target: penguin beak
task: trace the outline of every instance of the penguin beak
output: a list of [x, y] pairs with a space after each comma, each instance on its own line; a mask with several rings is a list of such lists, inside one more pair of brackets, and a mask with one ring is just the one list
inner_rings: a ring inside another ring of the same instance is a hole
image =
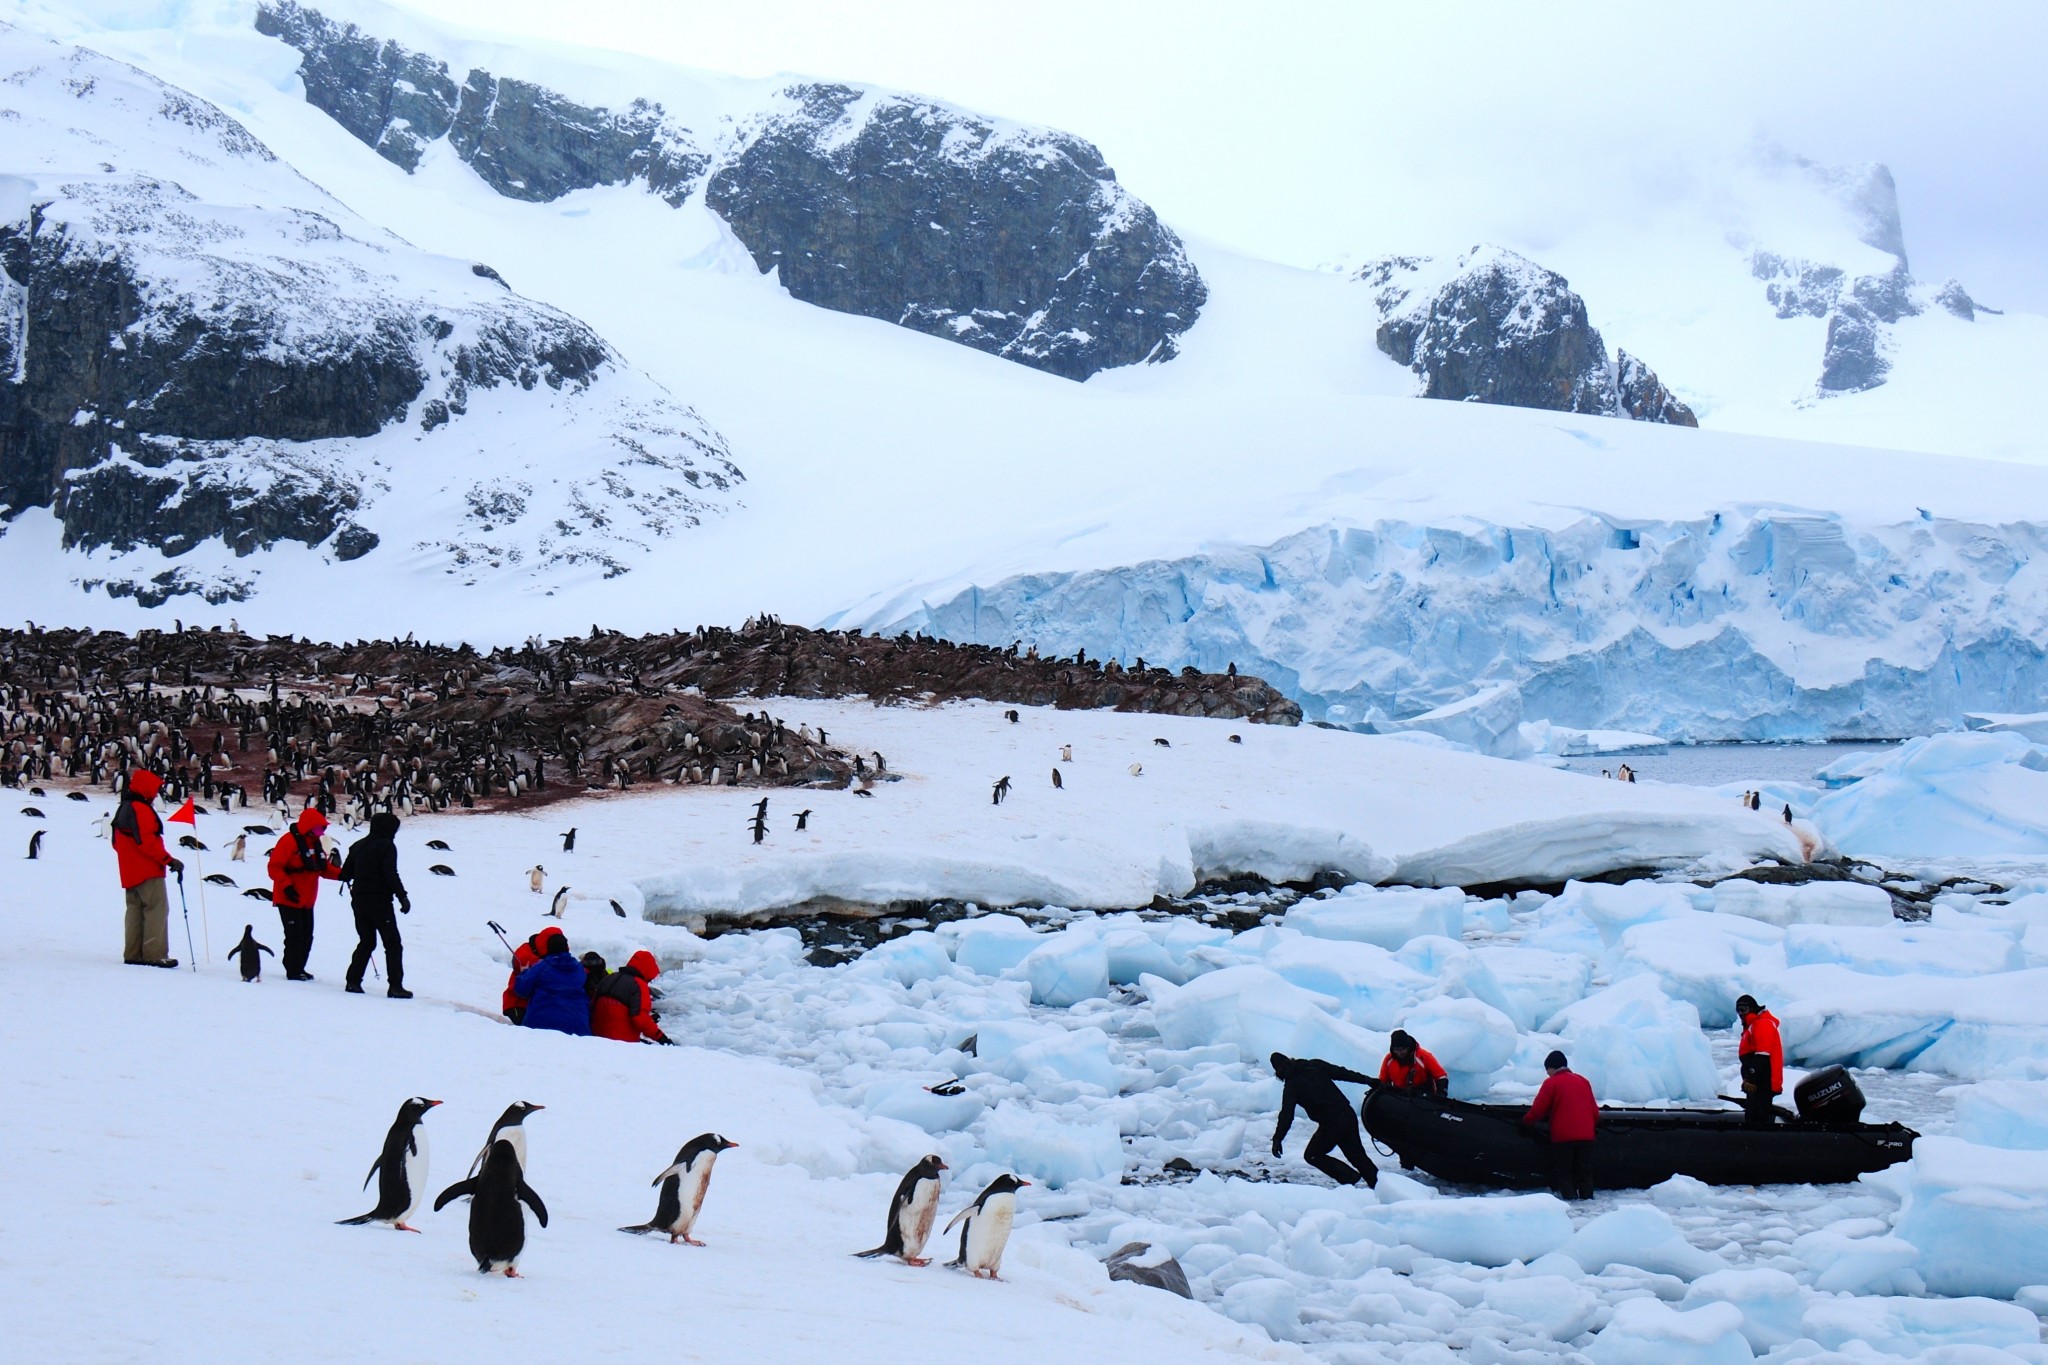
[[437, 1100], [429, 1100], [426, 1102], [428, 1108], [437, 1107], [443, 1104], [443, 1101]]

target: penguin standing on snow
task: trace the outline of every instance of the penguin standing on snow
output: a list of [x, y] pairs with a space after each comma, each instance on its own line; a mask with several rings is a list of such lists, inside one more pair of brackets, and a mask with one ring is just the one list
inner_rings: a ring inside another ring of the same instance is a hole
[[[253, 939], [253, 925], [245, 925], [245, 932], [241, 939], [229, 952], [230, 956], [236, 958], [243, 982], [248, 983], [259, 980], [261, 972], [261, 955], [267, 953], [275, 956], [273, 950]], [[440, 1103], [432, 1100], [429, 1105]]]
[[44, 837], [45, 831], [37, 830], [32, 833], [28, 846], [27, 853], [27, 860], [37, 860]]
[[944, 1229], [948, 1234], [956, 1224], [962, 1224], [959, 1256], [947, 1265], [966, 1268], [977, 1278], [999, 1279], [999, 1267], [1014, 1220], [1016, 1208], [1016, 1191], [1030, 1184], [1006, 1172], [991, 1182], [973, 1203], [956, 1214]]
[[923, 1158], [904, 1175], [891, 1200], [883, 1243], [876, 1248], [855, 1254], [865, 1259], [893, 1254], [912, 1267], [930, 1264], [922, 1254], [933, 1227], [940, 1194], [941, 1172], [949, 1167], [934, 1153]]
[[694, 1246], [704, 1246], [703, 1242], [689, 1235], [701, 1211], [715, 1161], [719, 1153], [739, 1145], [716, 1133], [705, 1133], [691, 1140], [678, 1151], [674, 1163], [657, 1175], [651, 1183], [661, 1187], [656, 1213], [648, 1223], [618, 1229], [628, 1233], [667, 1232], [672, 1245], [678, 1241]]
[[530, 1113], [542, 1110], [544, 1106], [521, 1100], [508, 1107], [494, 1125], [472, 1165], [469, 1173], [472, 1177], [478, 1174], [495, 1144], [505, 1142], [512, 1147], [519, 1170], [523, 1173], [527, 1165], [527, 1144], [523, 1121]]
[[247, 834], [238, 834], [231, 848], [230, 857], [231, 861], [241, 862], [246, 860], [246, 848]]
[[563, 841], [562, 852], [573, 852], [577, 832], [576, 827], [572, 827], [561, 835]]
[[[425, 1132], [419, 1127], [427, 1111], [443, 1102], [414, 1096], [404, 1101], [387, 1133], [381, 1153], [366, 1176], [365, 1188], [373, 1175], [379, 1178], [379, 1199], [374, 1209], [360, 1216], [339, 1221], [341, 1225], [357, 1226], [381, 1221], [397, 1230], [417, 1232], [407, 1221], [424, 1200], [428, 1165], [428, 1148]], [[245, 931], [244, 942], [254, 942]]]
[[470, 1196], [469, 1247], [481, 1273], [503, 1272], [507, 1277], [517, 1277], [516, 1263], [525, 1242], [524, 1218], [518, 1203], [524, 1200], [544, 1228], [549, 1221], [544, 1202], [525, 1180], [520, 1162], [511, 1143], [501, 1139], [490, 1144], [479, 1174], [446, 1188], [437, 1198], [433, 1208], [437, 1211], [459, 1197]]
[[528, 876], [530, 891], [535, 894], [541, 893], [543, 889], [545, 872], [544, 866], [538, 864], [529, 870]]
[[570, 887], [565, 885], [559, 888], [553, 899], [547, 914], [558, 919], [562, 917]]

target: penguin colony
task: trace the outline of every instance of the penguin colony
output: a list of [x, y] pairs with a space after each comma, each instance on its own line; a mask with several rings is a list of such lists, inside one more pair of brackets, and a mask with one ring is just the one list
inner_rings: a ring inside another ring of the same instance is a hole
[[734, 695], [991, 701], [1299, 724], [1300, 708], [1255, 677], [1043, 657], [1018, 649], [795, 627], [764, 615], [742, 626], [636, 637], [610, 632], [481, 652], [407, 640], [334, 644], [211, 629], [123, 632], [43, 629], [0, 631], [0, 787], [63, 778], [118, 790], [128, 769], [147, 766], [165, 778], [167, 799], [238, 807], [306, 802], [343, 818], [620, 788], [643, 782], [847, 786], [855, 777], [852, 754], [831, 747], [825, 732], [791, 731], [765, 712], [748, 714], [707, 698]]
[[[507, 1108], [490, 1130], [466, 1177], [440, 1191], [432, 1206], [436, 1212], [461, 1199], [469, 1199], [468, 1242], [479, 1272], [518, 1278], [517, 1264], [527, 1240], [522, 1204], [544, 1229], [550, 1220], [544, 1201], [528, 1182], [526, 1118], [546, 1106], [520, 1100]], [[367, 1212], [337, 1221], [342, 1226], [377, 1224], [404, 1232], [420, 1232], [410, 1223], [429, 1189], [428, 1140], [422, 1121], [443, 1101], [417, 1096], [404, 1099], [363, 1182], [378, 1181], [377, 1203]], [[713, 1131], [688, 1140], [650, 1183], [660, 1189], [653, 1218], [618, 1229], [629, 1234], [666, 1233], [671, 1244], [706, 1245], [692, 1234], [703, 1207], [718, 1155], [740, 1145]], [[854, 1254], [865, 1259], [892, 1255], [918, 1268], [930, 1264], [923, 1254], [937, 1218], [945, 1162], [934, 1153], [919, 1160], [901, 1179], [887, 1209], [884, 1239], [880, 1246]], [[946, 1224], [945, 1233], [960, 1227], [959, 1253], [949, 1264], [980, 1278], [996, 1279], [1016, 1213], [1016, 1194], [1031, 1183], [1004, 1172]]]

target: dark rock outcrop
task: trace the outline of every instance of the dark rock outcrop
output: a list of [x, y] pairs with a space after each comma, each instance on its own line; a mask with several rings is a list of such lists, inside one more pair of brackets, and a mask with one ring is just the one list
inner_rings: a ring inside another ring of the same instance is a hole
[[894, 322], [1077, 380], [1110, 367], [1170, 357], [1206, 299], [1206, 289], [1175, 235], [1122, 187], [1093, 145], [1061, 133], [1002, 125], [909, 96], [874, 96], [843, 85], [809, 85], [786, 91], [787, 107], [764, 116], [742, 133], [738, 146], [711, 175], [706, 197], [765, 270], [776, 269], [783, 287], [800, 300]]
[[1456, 262], [1448, 277], [1427, 286], [1421, 278], [1429, 257], [1385, 257], [1366, 266], [1353, 277], [1372, 289], [1381, 318], [1375, 337], [1379, 350], [1418, 374], [1421, 397], [1502, 404], [1697, 426], [1696, 418], [1639, 358], [1622, 353], [1619, 365], [1610, 364], [1603, 339], [1590, 323], [1585, 304], [1562, 277], [1514, 253], [1497, 248], [1476, 247]]
[[894, 323], [1079, 381], [1106, 368], [1170, 358], [1206, 301], [1207, 290], [1177, 237], [1119, 183], [1095, 146], [1064, 133], [995, 122], [922, 99], [819, 83], [789, 87], [718, 149], [644, 99], [615, 110], [582, 105], [544, 87], [471, 68], [459, 82], [444, 62], [370, 35], [292, 0], [262, 0], [256, 27], [299, 50], [307, 99], [389, 160], [412, 171], [426, 144], [442, 137], [497, 192], [541, 202], [590, 186], [638, 182], [678, 207], [699, 188], [763, 269], [799, 300]]
[[1879, 329], [1879, 318], [1863, 304], [1852, 299], [1839, 304], [1829, 315], [1819, 388], [1824, 394], [1856, 392], [1876, 387], [1884, 382], [1890, 367], [1884, 355]]
[[1784, 257], [1767, 251], [1757, 251], [1751, 257], [1751, 271], [1755, 277], [1766, 282], [1765, 296], [1780, 319], [1802, 316], [1825, 317], [1839, 299], [1847, 277], [1846, 272], [1837, 267]]
[[373, 36], [290, 0], [265, 0], [256, 11], [257, 31], [280, 39], [302, 53], [301, 77], [308, 100], [388, 160], [412, 172], [429, 144], [443, 137], [488, 185], [508, 197], [543, 203], [579, 189], [639, 180], [674, 206], [683, 203], [699, 184], [710, 161], [690, 130], [672, 122], [659, 105], [636, 99], [619, 112], [582, 105], [537, 85], [472, 68], [458, 84], [444, 61]]

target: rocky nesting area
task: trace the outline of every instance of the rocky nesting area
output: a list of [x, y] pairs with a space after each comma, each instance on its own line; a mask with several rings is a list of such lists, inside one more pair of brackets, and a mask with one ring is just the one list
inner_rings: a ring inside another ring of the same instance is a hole
[[608, 632], [490, 652], [408, 640], [330, 644], [217, 630], [125, 633], [38, 629], [0, 633], [0, 783], [71, 779], [113, 785], [135, 765], [158, 770], [175, 796], [223, 802], [310, 800], [326, 809], [361, 812], [386, 803], [431, 808], [629, 787], [636, 783], [843, 786], [872, 778], [866, 759], [829, 746], [829, 736], [712, 698], [868, 696], [879, 702], [981, 699], [1073, 708], [1102, 708], [1295, 724], [1300, 709], [1258, 679], [1097, 663], [911, 637], [808, 630], [763, 617], [743, 626], [637, 638]]

